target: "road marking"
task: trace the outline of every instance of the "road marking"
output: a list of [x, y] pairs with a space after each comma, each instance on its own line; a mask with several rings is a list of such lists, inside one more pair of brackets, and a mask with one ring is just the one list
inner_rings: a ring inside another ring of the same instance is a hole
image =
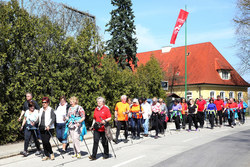
[[194, 138], [190, 138], [183, 141], [183, 142], [187, 142], [198, 138], [200, 137], [192, 137]]
[[145, 157], [145, 155], [141, 155], [141, 156], [134, 158], [122, 163], [118, 164], [114, 166], [111, 167], [118, 167], [126, 164], [141, 158]]

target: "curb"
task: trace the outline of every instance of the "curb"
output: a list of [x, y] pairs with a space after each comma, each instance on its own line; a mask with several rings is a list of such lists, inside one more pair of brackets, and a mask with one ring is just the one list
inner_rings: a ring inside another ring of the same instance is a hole
[[[12, 157], [16, 156], [21, 155], [19, 151], [18, 153], [11, 153], [7, 155], [4, 155], [0, 157], [0, 160]], [[92, 136], [90, 137], [83, 138], [86, 140], [92, 139], [94, 137]], [[51, 144], [52, 148], [55, 147], [57, 147], [53, 141]], [[28, 149], [28, 152], [36, 150], [36, 148], [34, 149]], [[60, 142], [58, 146], [61, 146], [63, 144], [61, 143]], [[69, 141], [69, 143], [72, 143], [72, 141]], [[56, 138], [55, 135], [54, 138]], [[86, 131], [89, 132], [91, 131]]]

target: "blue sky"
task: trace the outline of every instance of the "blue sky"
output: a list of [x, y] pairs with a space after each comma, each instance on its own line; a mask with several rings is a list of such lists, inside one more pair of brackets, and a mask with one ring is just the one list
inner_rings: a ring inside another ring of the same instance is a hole
[[[193, 44], [205, 42], [211, 42], [236, 70], [239, 66], [240, 62], [237, 56], [237, 50], [235, 34], [234, 35], [235, 29], [233, 19], [236, 13], [236, 0], [161, 0], [132, 0], [135, 19], [136, 30], [138, 41], [138, 48], [137, 53], [142, 52], [161, 49], [161, 47], [170, 45], [170, 41], [174, 26], [179, 13], [180, 9], [185, 9], [185, 5], [187, 5], [187, 10], [189, 14], [187, 22], [188, 30], [188, 44]], [[56, 2], [62, 2], [79, 10], [88, 12], [91, 14], [96, 16], [97, 25], [100, 27], [99, 32], [102, 37], [105, 40], [109, 39], [109, 33], [105, 33], [106, 25], [110, 19], [110, 13], [112, 9], [114, 9], [109, 0], [53, 0]], [[183, 25], [177, 37], [176, 44], [172, 47], [183, 46], [185, 43], [184, 39], [185, 33], [184, 35], [185, 30]], [[246, 74], [242, 76], [246, 81], [250, 82], [250, 76]]]

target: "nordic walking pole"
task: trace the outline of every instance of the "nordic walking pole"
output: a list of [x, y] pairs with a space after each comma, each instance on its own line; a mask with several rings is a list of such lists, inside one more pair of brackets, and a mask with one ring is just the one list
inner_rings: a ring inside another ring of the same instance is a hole
[[[57, 147], [59, 151], [59, 149], [59, 147], [56, 143], [50, 131], [48, 130], [47, 130], [51, 137], [54, 142], [54, 143]], [[60, 154], [64, 160], [64, 157], [60, 151], [58, 152], [60, 152]]]
[[[116, 155], [111, 142], [107, 136], [105, 131], [104, 133], [105, 133], [106, 140], [107, 139], [111, 146], [113, 153], [116, 159]], [[102, 121], [104, 120], [100, 117], [100, 118]]]
[[[98, 145], [99, 149], [103, 156], [104, 156], [104, 154], [101, 149], [99, 143]], [[91, 132], [94, 138], [94, 135], [91, 129]]]
[[105, 135], [106, 139], [107, 139], [111, 146], [113, 153], [116, 159], [116, 155], [111, 142], [108, 138], [106, 134]]
[[89, 149], [86, 142], [84, 138], [84, 137], [83, 135], [83, 140], [87, 148], [89, 155], [91, 156]]

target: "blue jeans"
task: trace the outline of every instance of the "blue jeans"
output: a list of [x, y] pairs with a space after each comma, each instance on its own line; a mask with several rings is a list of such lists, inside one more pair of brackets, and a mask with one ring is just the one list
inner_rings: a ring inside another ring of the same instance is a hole
[[137, 132], [137, 136], [140, 137], [140, 131], [141, 123], [141, 119], [133, 118], [131, 118], [131, 124], [132, 132], [133, 136], [136, 136], [136, 130]]
[[58, 140], [62, 143], [67, 143], [67, 139], [63, 139], [63, 137], [65, 130], [65, 125], [67, 124], [63, 123], [57, 123], [56, 126], [56, 132]]
[[150, 119], [145, 119], [143, 120], [144, 134], [148, 134], [149, 120]]

